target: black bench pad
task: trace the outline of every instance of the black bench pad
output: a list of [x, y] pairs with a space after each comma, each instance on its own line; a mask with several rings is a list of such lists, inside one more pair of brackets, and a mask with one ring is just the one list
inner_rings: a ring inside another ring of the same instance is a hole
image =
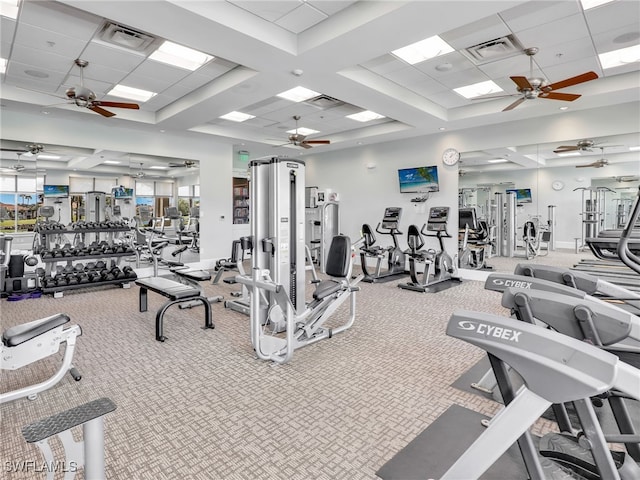
[[6, 330], [3, 334], [2, 340], [4, 345], [8, 347], [14, 347], [59, 326], [69, 322], [70, 318], [66, 315], [62, 314], [57, 314], [52, 316], [40, 319], [30, 322], [12, 327]]
[[172, 272], [179, 276], [181, 276], [191, 280], [198, 281], [207, 281], [211, 279], [211, 274], [205, 270], [196, 270], [186, 269], [188, 270], [173, 269]]
[[201, 295], [199, 289], [181, 283], [173, 280], [161, 277], [149, 277], [151, 278], [138, 279], [135, 283], [139, 286], [155, 292], [173, 300], [183, 299]]
[[28, 443], [35, 443], [82, 424], [100, 417], [115, 410], [117, 406], [108, 398], [104, 397], [87, 403], [33, 423], [23, 427], [22, 432], [25, 439]]

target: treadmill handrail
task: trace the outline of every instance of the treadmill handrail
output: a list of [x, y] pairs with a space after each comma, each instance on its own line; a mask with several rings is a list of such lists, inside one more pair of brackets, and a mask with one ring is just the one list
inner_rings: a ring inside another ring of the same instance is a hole
[[640, 258], [631, 252], [629, 246], [629, 240], [630, 242], [632, 232], [637, 221], [640, 216], [640, 186], [638, 189], [638, 195], [627, 224], [623, 231], [619, 242], [617, 251], [618, 255], [625, 265], [626, 265], [637, 273], [640, 273]]

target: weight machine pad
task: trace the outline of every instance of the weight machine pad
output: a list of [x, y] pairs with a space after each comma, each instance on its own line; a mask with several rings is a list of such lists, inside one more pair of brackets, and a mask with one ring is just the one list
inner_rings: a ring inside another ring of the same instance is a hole
[[[384, 480], [397, 480], [439, 478], [445, 473], [485, 429], [479, 421], [488, 417], [458, 405], [452, 405], [428, 427], [377, 471], [376, 475]], [[479, 478], [486, 480], [511, 480], [519, 478], [526, 478], [526, 470], [518, 446], [514, 444]]]
[[3, 333], [2, 340], [4, 345], [8, 347], [14, 347], [36, 337], [70, 321], [69, 317], [63, 314], [57, 314], [52, 316], [15, 326], [8, 329]]

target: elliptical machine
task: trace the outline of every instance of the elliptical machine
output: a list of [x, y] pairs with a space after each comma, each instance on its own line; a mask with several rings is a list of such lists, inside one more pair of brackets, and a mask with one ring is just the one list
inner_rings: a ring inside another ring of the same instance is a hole
[[[393, 246], [387, 247], [383, 247], [376, 245], [376, 238], [369, 224], [363, 224], [362, 229], [362, 236], [364, 244], [360, 247], [361, 267], [364, 274], [363, 281], [370, 283], [383, 282], [389, 281], [401, 275], [406, 275], [407, 271], [405, 270], [406, 258], [405, 253], [399, 246], [397, 237], [403, 233], [398, 230], [399, 223], [402, 212], [402, 208], [398, 207], [386, 207], [382, 222], [378, 224], [375, 231], [380, 234], [385, 235], [391, 235], [393, 242]], [[376, 266], [374, 272], [370, 272], [367, 266], [367, 258], [376, 258]], [[385, 258], [387, 266], [386, 271], [382, 271], [382, 263]]]
[[[409, 258], [411, 282], [397, 284], [401, 288], [421, 292], [435, 293], [444, 290], [461, 283], [461, 279], [456, 276], [456, 267], [452, 258], [445, 250], [443, 238], [451, 238], [446, 229], [449, 213], [449, 207], [430, 207], [428, 220], [419, 232], [416, 226], [410, 226], [407, 240], [412, 249], [409, 253]], [[425, 243], [421, 235], [437, 238], [440, 246], [440, 250], [420, 250]], [[415, 263], [424, 263], [424, 269], [419, 279]], [[436, 232], [433, 235], [427, 232]]]

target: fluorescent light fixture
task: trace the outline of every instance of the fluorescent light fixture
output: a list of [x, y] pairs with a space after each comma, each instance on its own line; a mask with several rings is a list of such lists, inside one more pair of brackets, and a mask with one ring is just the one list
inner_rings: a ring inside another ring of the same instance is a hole
[[151, 169], [164, 170], [165, 170], [169, 168], [168, 166], [151, 166], [147, 168]]
[[354, 114], [348, 115], [345, 117], [361, 122], [366, 122], [378, 119], [385, 118], [385, 116], [381, 115], [369, 110], [367, 110]]
[[604, 4], [609, 3], [614, 0], [580, 0], [584, 11]]
[[503, 158], [498, 158], [494, 159], [491, 159], [486, 162], [490, 163], [503, 163], [508, 162], [508, 160]]
[[0, 0], [0, 15], [8, 18], [15, 19], [17, 18], [19, 7], [19, 0]]
[[319, 93], [306, 88], [305, 87], [297, 86], [297, 87], [281, 93], [276, 96], [296, 102], [304, 101], [319, 95]]
[[192, 71], [196, 70], [214, 58], [213, 56], [167, 41], [165, 41], [154, 53], [149, 56], [150, 59]]
[[604, 53], [598, 55], [603, 69], [606, 69], [629, 64], [640, 61], [640, 44]]
[[633, 147], [629, 147], [629, 151], [640, 151], [640, 146], [631, 146]]
[[455, 50], [437, 35], [390, 52], [408, 63], [413, 65], [438, 56], [455, 51]]
[[46, 154], [38, 154], [37, 157], [38, 160], [58, 160], [62, 158], [60, 155]]
[[503, 92], [504, 90], [491, 80], [481, 82], [453, 89], [457, 93], [467, 99], [479, 97], [490, 94]]
[[556, 153], [556, 155], [560, 157], [579, 156], [581, 155], [581, 152], [577, 151], [572, 151], [574, 152], [564, 152]]
[[242, 122], [250, 119], [255, 118], [255, 116], [236, 111], [233, 111], [219, 117], [220, 118], [236, 122]]
[[0, 58], [0, 74], [2, 74], [6, 72], [6, 69], [8, 60], [3, 58]]
[[287, 133], [293, 134], [297, 133], [301, 135], [309, 135], [317, 133], [321, 133], [319, 131], [303, 127], [299, 127], [299, 128], [287, 131]]
[[116, 85], [112, 90], [107, 93], [107, 95], [110, 95], [141, 102], [145, 102], [156, 95], [157, 93], [135, 88], [122, 85]]
[[558, 108], [560, 109], [559, 110], [563, 111], [568, 110], [569, 107], [567, 106], [562, 106]]
[[107, 160], [103, 162], [105, 164], [114, 165], [122, 163], [119, 161], [111, 160]]

